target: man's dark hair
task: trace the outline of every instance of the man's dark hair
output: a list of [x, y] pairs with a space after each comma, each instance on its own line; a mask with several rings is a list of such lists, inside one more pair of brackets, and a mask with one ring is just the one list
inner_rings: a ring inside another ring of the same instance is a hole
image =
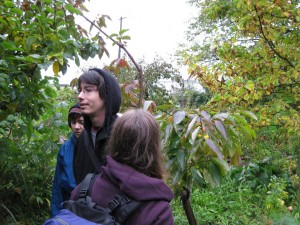
[[102, 75], [100, 75], [97, 71], [93, 70], [88, 70], [81, 75], [78, 80], [78, 90], [80, 90], [80, 87], [82, 83], [84, 83], [97, 86], [97, 89], [99, 93], [100, 98], [104, 100], [108, 99], [107, 98], [106, 90], [105, 81]]

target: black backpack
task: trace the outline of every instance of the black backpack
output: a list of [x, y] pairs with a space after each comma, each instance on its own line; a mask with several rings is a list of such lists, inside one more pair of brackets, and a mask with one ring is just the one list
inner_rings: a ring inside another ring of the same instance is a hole
[[123, 224], [130, 215], [139, 207], [142, 203], [130, 198], [124, 194], [120, 194], [116, 195], [114, 199], [110, 202], [107, 208], [101, 207], [95, 203], [89, 195], [93, 182], [98, 175], [92, 174], [88, 174], [79, 186], [78, 193], [78, 200], [70, 200], [63, 202], [63, 210], [61, 210], [59, 214], [45, 222], [44, 225], [74, 225], [78, 224], [82, 225], [86, 224], [87, 225], [97, 224], [108, 225], [119, 225]]

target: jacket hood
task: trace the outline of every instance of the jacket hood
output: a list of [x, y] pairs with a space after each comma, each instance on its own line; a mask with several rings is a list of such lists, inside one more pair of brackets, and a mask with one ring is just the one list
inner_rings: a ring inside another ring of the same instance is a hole
[[119, 186], [120, 191], [130, 196], [139, 201], [156, 200], [164, 200], [169, 202], [173, 199], [173, 194], [168, 186], [160, 179], [154, 178], [147, 176], [124, 164], [119, 163], [114, 160], [109, 156], [106, 157], [107, 162], [106, 166], [102, 167], [103, 174], [105, 174], [115, 185]]
[[[104, 78], [106, 89], [106, 115], [105, 122], [104, 126], [106, 130], [111, 130], [107, 128], [111, 125], [111, 123], [117, 116], [116, 114], [119, 112], [121, 104], [122, 97], [121, 96], [121, 90], [119, 84], [114, 76], [112, 76], [107, 70], [96, 68], [92, 68], [94, 69], [89, 69], [95, 71]], [[86, 128], [90, 130], [91, 126], [92, 126], [90, 118], [88, 116], [84, 115], [85, 125]]]

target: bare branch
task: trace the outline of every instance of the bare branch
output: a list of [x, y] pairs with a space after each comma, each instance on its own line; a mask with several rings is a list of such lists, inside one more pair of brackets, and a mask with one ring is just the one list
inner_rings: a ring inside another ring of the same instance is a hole
[[80, 15], [87, 20], [89, 22], [95, 27], [104, 35], [114, 43], [118, 45], [120, 48], [124, 50], [132, 62], [135, 66], [138, 72], [139, 76], [139, 86], [140, 90], [139, 103], [139, 107], [141, 107], [143, 103], [143, 74], [142, 69], [137, 63], [133, 57], [124, 46], [123, 44], [115, 40], [106, 33], [98, 26], [92, 21], [82, 14]]

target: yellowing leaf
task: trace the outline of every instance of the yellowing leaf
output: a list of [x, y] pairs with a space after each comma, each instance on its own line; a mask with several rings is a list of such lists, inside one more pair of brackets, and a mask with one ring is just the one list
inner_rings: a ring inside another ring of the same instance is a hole
[[58, 76], [58, 74], [60, 70], [60, 66], [58, 61], [55, 61], [52, 66], [53, 71], [56, 76]]
[[246, 86], [245, 85], [246, 89], [250, 90], [254, 90], [254, 84], [252, 80], [248, 80]]

